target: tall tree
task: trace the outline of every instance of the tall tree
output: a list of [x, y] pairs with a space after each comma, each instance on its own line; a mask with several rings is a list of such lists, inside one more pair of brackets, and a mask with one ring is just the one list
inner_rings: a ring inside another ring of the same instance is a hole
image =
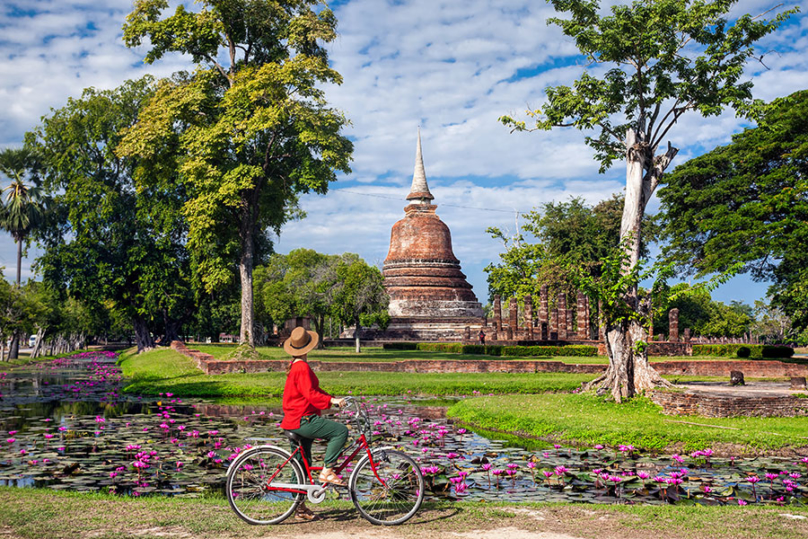
[[676, 264], [683, 274], [704, 274], [722, 271], [734, 263], [742, 262], [755, 279], [774, 281], [769, 290], [773, 306], [781, 308], [800, 329], [808, 326], [808, 151], [808, 89], [774, 101], [767, 109], [758, 127], [748, 129], [734, 136], [731, 144], [720, 147], [677, 167], [666, 179], [666, 184], [660, 191], [661, 211], [667, 243], [662, 253]]
[[[0, 210], [0, 227], [9, 232], [15, 241], [17, 254], [16, 285], [19, 289], [21, 283], [21, 272], [23, 245], [34, 228], [42, 222], [44, 210], [44, 197], [39, 184], [40, 163], [38, 155], [28, 148], [13, 149], [9, 148], [0, 152], [0, 172], [10, 180], [10, 184], [4, 188], [3, 206]], [[18, 357], [20, 333], [14, 332], [9, 357], [14, 360]]]
[[[46, 283], [60, 290], [63, 294], [87, 305], [100, 305], [108, 301], [132, 320], [139, 352], [154, 347], [153, 335], [163, 335], [165, 341], [176, 340], [179, 324], [192, 313], [189, 258], [185, 245], [186, 228], [181, 212], [185, 197], [183, 187], [175, 181], [151, 181], [148, 187], [137, 188], [134, 177], [139, 164], [136, 159], [119, 157], [113, 152], [124, 130], [135, 123], [140, 112], [154, 93], [153, 80], [147, 77], [137, 81], [128, 81], [119, 88], [107, 91], [86, 89], [81, 99], [70, 99], [67, 105], [44, 119], [42, 126], [28, 136], [26, 143], [40, 152], [44, 161], [44, 185], [54, 194], [48, 225], [38, 234], [45, 251], [38, 263]], [[176, 176], [176, 168], [171, 160], [165, 159], [161, 166], [150, 169], [149, 174], [160, 178]]]
[[385, 329], [390, 319], [388, 312], [389, 298], [383, 285], [382, 272], [357, 257], [352, 261], [339, 263], [336, 270], [340, 282], [338, 290], [334, 294], [334, 313], [341, 322], [347, 326], [352, 324], [355, 328], [354, 335], [357, 354], [361, 352], [361, 328], [376, 324]]
[[[744, 66], [754, 55], [754, 43], [776, 29], [793, 11], [782, 12], [770, 21], [746, 14], [731, 22], [726, 17], [738, 0], [635, 0], [628, 5], [612, 5], [610, 14], [601, 16], [599, 0], [549, 0], [557, 11], [566, 13], [570, 18], [552, 18], [549, 22], [558, 25], [597, 71], [587, 71], [570, 86], [547, 87], [547, 101], [540, 109], [526, 112], [536, 122], [533, 128], [506, 115], [499, 120], [518, 131], [572, 127], [582, 130], [595, 130], [595, 135], [586, 137], [587, 144], [594, 148], [603, 172], [616, 161], [624, 159], [626, 166], [626, 190], [620, 230], [620, 245], [624, 253], [623, 276], [633, 273], [640, 259], [642, 239], [642, 221], [647, 203], [678, 150], [667, 143], [667, 149], [661, 149], [671, 129], [687, 111], [696, 111], [705, 116], [718, 115], [728, 106], [740, 114], [750, 114], [760, 110], [760, 103], [752, 99], [751, 82], [741, 80]], [[667, 384], [648, 363], [643, 326], [650, 309], [647, 301], [641, 301], [636, 284], [625, 280], [627, 290], [614, 300], [625, 304], [626, 308], [605, 309], [618, 317], [606, 320], [606, 343], [610, 364], [605, 374], [595, 381], [601, 392], [609, 391], [616, 400], [633, 396], [636, 392]]]
[[149, 64], [172, 52], [188, 53], [197, 65], [193, 75], [181, 74], [163, 83], [136, 126], [129, 133], [120, 151], [150, 160], [164, 147], [177, 147], [185, 157], [181, 162], [181, 180], [192, 197], [183, 208], [189, 224], [189, 240], [197, 280], [209, 292], [230, 280], [234, 266], [238, 268], [241, 287], [241, 317], [240, 342], [253, 346], [253, 267], [270, 248], [267, 230], [278, 232], [287, 220], [297, 214], [297, 195], [302, 192], [324, 193], [338, 171], [347, 172], [353, 144], [340, 133], [347, 121], [340, 112], [328, 107], [322, 87], [341, 83], [341, 76], [329, 66], [325, 44], [334, 40], [336, 21], [330, 9], [318, 0], [201, 0], [199, 12], [188, 12], [181, 4], [171, 16], [159, 18], [168, 7], [168, 0], [137, 0], [123, 30], [127, 46], [138, 46], [147, 41], [150, 48], [144, 60]]

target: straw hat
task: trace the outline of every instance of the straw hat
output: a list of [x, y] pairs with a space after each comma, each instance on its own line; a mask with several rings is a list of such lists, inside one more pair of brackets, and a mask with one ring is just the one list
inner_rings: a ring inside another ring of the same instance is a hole
[[319, 337], [317, 333], [313, 331], [308, 331], [301, 327], [297, 327], [292, 330], [290, 337], [285, 341], [283, 345], [285, 352], [293, 356], [302, 356], [315, 348], [319, 341]]

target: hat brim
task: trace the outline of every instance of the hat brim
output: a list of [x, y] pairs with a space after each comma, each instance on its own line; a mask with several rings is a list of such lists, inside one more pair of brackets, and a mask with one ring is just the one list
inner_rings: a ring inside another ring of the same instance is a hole
[[291, 337], [287, 338], [283, 345], [284, 351], [291, 356], [301, 356], [316, 348], [319, 342], [319, 335], [314, 331], [306, 330], [310, 337], [309, 343], [304, 348], [293, 348], [291, 341]]

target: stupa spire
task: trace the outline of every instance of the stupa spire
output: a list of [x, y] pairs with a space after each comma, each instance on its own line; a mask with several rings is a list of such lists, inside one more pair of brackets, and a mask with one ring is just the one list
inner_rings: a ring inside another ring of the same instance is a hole
[[420, 200], [424, 203], [428, 203], [434, 199], [428, 187], [423, 160], [420, 133], [420, 126], [418, 130], [415, 163], [412, 185], [410, 192], [406, 199], [409, 200]]

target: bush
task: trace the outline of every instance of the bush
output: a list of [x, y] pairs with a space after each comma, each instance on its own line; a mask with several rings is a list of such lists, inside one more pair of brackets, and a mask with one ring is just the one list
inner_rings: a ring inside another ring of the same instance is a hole
[[794, 354], [793, 348], [786, 346], [778, 346], [764, 345], [762, 348], [762, 358], [791, 358]]
[[789, 358], [793, 356], [794, 352], [793, 348], [785, 346], [757, 345], [727, 344], [713, 344], [709, 345], [693, 345], [693, 356], [710, 356], [748, 358], [752, 359]]
[[593, 357], [597, 355], [597, 347], [584, 345], [569, 345], [567, 346], [508, 346], [503, 348], [503, 356], [523, 357], [542, 356], [566, 356]]
[[448, 353], [461, 353], [464, 345], [461, 343], [417, 343], [417, 350]]
[[391, 343], [383, 343], [383, 350], [417, 350], [417, 343], [409, 342], [393, 342]]

